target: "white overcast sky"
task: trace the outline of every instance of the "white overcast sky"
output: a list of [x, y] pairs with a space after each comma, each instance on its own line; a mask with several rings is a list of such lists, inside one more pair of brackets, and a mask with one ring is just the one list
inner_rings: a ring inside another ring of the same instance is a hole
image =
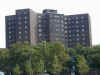
[[57, 9], [59, 13], [69, 15], [74, 14], [89, 13], [91, 17], [91, 23], [92, 39], [92, 44], [95, 45], [100, 44], [100, 0], [0, 0], [0, 48], [4, 48], [5, 46], [5, 16], [8, 15], [12, 15], [14, 14], [16, 9], [21, 9], [28, 8], [32, 9], [37, 12], [40, 12], [41, 13], [43, 9]]

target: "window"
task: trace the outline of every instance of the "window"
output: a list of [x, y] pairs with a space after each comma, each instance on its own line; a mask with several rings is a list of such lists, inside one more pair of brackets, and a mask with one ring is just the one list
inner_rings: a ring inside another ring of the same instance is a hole
[[81, 16], [81, 19], [84, 19], [84, 16]]
[[77, 33], [76, 36], [79, 36], [79, 33]]
[[84, 30], [86, 29], [82, 29], [82, 32], [86, 31]]
[[76, 24], [80, 23], [78, 22], [80, 21], [76, 21]]
[[8, 25], [11, 25], [10, 21], [9, 23], [8, 21]]
[[25, 36], [25, 39], [28, 40], [28, 36]]
[[27, 12], [25, 11], [22, 12], [25, 14], [27, 14]]
[[71, 24], [70, 20], [68, 23], [69, 24]]
[[79, 38], [75, 39], [78, 41], [79, 41]]
[[67, 35], [65, 35], [65, 39], [67, 39]]
[[61, 20], [57, 20], [57, 23], [61, 22], [59, 21]]
[[27, 24], [28, 23], [25, 19], [24, 23]]
[[61, 23], [63, 23], [63, 20], [61, 20]]
[[68, 19], [69, 20], [71, 20], [70, 16]]
[[82, 42], [83, 45], [86, 45], [86, 42]]
[[75, 36], [75, 34], [72, 35]]
[[63, 37], [64, 37], [64, 34], [60, 35]]
[[64, 16], [61, 16], [62, 19]]
[[21, 25], [22, 24], [19, 20], [18, 24]]
[[41, 23], [41, 20], [38, 20], [39, 23]]
[[59, 31], [58, 27], [56, 30], [57, 31]]
[[57, 19], [54, 19], [54, 22], [57, 22]]
[[67, 31], [64, 32], [67, 33]]
[[54, 17], [52, 16], [54, 15], [50, 14], [50, 18]]
[[38, 26], [38, 27], [42, 27], [40, 23]]
[[69, 29], [69, 33], [71, 33], [71, 31]]
[[62, 29], [64, 27], [63, 23], [62, 25], [61, 23]]
[[8, 20], [9, 21], [12, 19], [9, 17]]
[[21, 20], [22, 18], [23, 17], [18, 17], [18, 20]]
[[67, 27], [71, 28], [73, 27], [69, 26]]
[[79, 32], [79, 29], [77, 29], [76, 32]]
[[70, 43], [72, 40], [73, 39], [69, 39]]
[[78, 24], [77, 26], [76, 24], [76, 28], [79, 28]]
[[53, 21], [51, 18], [50, 20], [51, 24]]
[[85, 36], [85, 34], [82, 34], [82, 36]]
[[20, 31], [17, 33], [21, 34], [23, 32]]
[[25, 25], [25, 29], [29, 28], [27, 27], [29, 26]]
[[82, 38], [82, 40], [87, 40], [84, 38], [86, 37]]
[[57, 18], [57, 15], [54, 15], [55, 18]]
[[29, 18], [27, 17], [26, 15], [24, 18], [25, 20]]
[[29, 31], [25, 30], [25, 34], [29, 33], [27, 32]]
[[17, 38], [21, 39], [23, 37], [20, 36]]
[[72, 29], [73, 28], [76, 26], [72, 25]]
[[18, 29], [22, 29], [21, 25], [20, 27], [19, 25]]
[[40, 14], [38, 17], [39, 18], [41, 18]]
[[56, 33], [57, 34], [55, 34], [57, 38], [58, 36], [60, 35]]
[[67, 24], [67, 22], [64, 23]]
[[56, 18], [57, 18], [61, 17], [58, 15], [53, 16]]
[[9, 27], [8, 27], [9, 30], [13, 28]]
[[71, 37], [71, 35], [68, 36]]
[[10, 39], [13, 37], [9, 36], [9, 40]]
[[57, 28], [59, 24], [56, 24], [56, 26]]
[[74, 23], [74, 21], [70, 22], [73, 23]]
[[39, 32], [42, 32], [42, 29], [39, 29]]
[[67, 17], [65, 17], [64, 20], [67, 20]]
[[79, 19], [77, 16], [76, 19]]
[[66, 28], [67, 28], [67, 26], [63, 27]]
[[41, 32], [40, 34], [39, 32], [39, 37], [42, 36]]
[[70, 18], [75, 19], [75, 17], [73, 16]]
[[82, 27], [85, 27], [85, 25], [82, 25]]
[[56, 40], [59, 40], [59, 38], [56, 38]]
[[11, 31], [9, 31], [9, 34], [11, 34]]
[[62, 32], [64, 32], [64, 29], [62, 29]]

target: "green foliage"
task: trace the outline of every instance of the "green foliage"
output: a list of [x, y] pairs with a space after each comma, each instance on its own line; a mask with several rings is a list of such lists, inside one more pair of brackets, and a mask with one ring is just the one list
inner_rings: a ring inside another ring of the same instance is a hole
[[[40, 63], [39, 60], [41, 61], [41, 66], [40, 66], [42, 69], [42, 71], [51, 72], [51, 73], [55, 73], [62, 70], [63, 68], [64, 70], [64, 68], [63, 64], [69, 60], [69, 55], [64, 51], [66, 51], [64, 45], [63, 45], [59, 42], [52, 43], [48, 43], [44, 41], [44, 42], [41, 43], [35, 46], [34, 48], [36, 51], [36, 53], [34, 55], [35, 59], [34, 57], [35, 62], [36, 62], [34, 66], [37, 64], [38, 66], [36, 67], [39, 67], [38, 61]], [[38, 68], [37, 72], [39, 70]], [[38, 60], [37, 59], [38, 57]]]
[[89, 62], [89, 65], [91, 68], [100, 69], [100, 54], [98, 53], [90, 55], [88, 57], [89, 61], [88, 59]]
[[9, 69], [8, 65], [9, 59], [9, 50], [7, 49], [2, 48], [4, 49], [0, 49], [0, 70], [5, 72], [8, 68]]
[[[27, 42], [22, 42], [24, 43], [19, 42], [15, 44], [13, 44], [11, 48], [7, 49], [0, 49], [0, 70], [6, 72], [14, 72], [15, 75], [22, 75], [25, 71], [28, 74], [32, 75], [32, 72], [36, 72], [41, 73], [46, 72], [50, 73], [54, 73], [59, 72], [63, 70], [72, 69], [72, 66], [75, 66], [76, 70], [76, 72], [79, 72], [83, 74], [87, 73], [89, 69], [93, 68], [98, 69], [100, 69], [100, 46], [96, 46], [92, 48], [88, 47], [83, 47], [80, 45], [78, 45], [74, 48], [65, 48], [65, 46], [60, 42], [49, 42], [43, 41], [43, 42], [36, 45], [34, 47]], [[72, 59], [73, 57], [74, 61], [72, 61], [71, 57]]]
[[[67, 67], [68, 65], [71, 70], [74, 65], [76, 69], [74, 70], [77, 72], [79, 72], [83, 74], [87, 73], [89, 69], [87, 61], [87, 56], [89, 53], [89, 48], [87, 47], [82, 47], [82, 46], [78, 44], [75, 48], [69, 48], [69, 51], [68, 49], [69, 55], [73, 58], [66, 64], [68, 64]], [[73, 59], [74, 59], [74, 60], [73, 61]]]
[[25, 71], [28, 72], [32, 72], [32, 69], [30, 60], [26, 60], [25, 67]]
[[19, 65], [17, 63], [13, 70], [14, 74], [15, 75], [22, 75], [22, 72]]
[[79, 72], [83, 74], [86, 74], [88, 72], [89, 68], [87, 63], [84, 57], [84, 56], [77, 55], [76, 60], [77, 60], [76, 67], [77, 67]]
[[32, 58], [33, 64], [32, 62], [33, 71], [36, 72], [40, 73], [44, 72], [44, 61], [43, 60], [36, 56], [34, 56], [33, 60]]

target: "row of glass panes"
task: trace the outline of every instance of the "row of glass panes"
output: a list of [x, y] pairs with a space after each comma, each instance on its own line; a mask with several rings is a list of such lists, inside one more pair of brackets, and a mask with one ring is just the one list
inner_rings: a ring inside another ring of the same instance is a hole
[[73, 20], [77, 19], [75, 20], [82, 19], [82, 20], [86, 17], [82, 16], [75, 16], [67, 17], [66, 15], [68, 21], [69, 20], [75, 19]]

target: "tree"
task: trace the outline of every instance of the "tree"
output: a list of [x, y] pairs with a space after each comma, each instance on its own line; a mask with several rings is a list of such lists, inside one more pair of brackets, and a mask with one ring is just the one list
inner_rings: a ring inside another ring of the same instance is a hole
[[[33, 72], [44, 73], [42, 72], [55, 73], [63, 71], [61, 70], [72, 69], [73, 66], [75, 66], [76, 70], [76, 72], [79, 72], [83, 74], [87, 72], [88, 72], [89, 68], [93, 68], [99, 69], [100, 65], [100, 60], [99, 62], [100, 57], [99, 52], [100, 54], [100, 47], [98, 46], [96, 46], [92, 48], [87, 47], [83, 47], [80, 45], [78, 45], [74, 48], [65, 48], [65, 47], [62, 43], [57, 41], [58, 42], [49, 42], [43, 41], [43, 42], [36, 45], [34, 47], [27, 42], [17, 42], [17, 43], [12, 45], [11, 48], [7, 49], [0, 49], [0, 70], [8, 74], [9, 74], [9, 72], [17, 74], [28, 75], [28, 74], [33, 75]], [[89, 64], [89, 67], [88, 66]]]
[[17, 63], [14, 69], [13, 68], [14, 75], [22, 75], [22, 72], [19, 65]]
[[30, 61], [31, 60], [26, 60], [26, 62], [24, 66], [25, 66], [25, 71], [30, 75], [31, 75], [32, 69], [32, 65]]
[[0, 70], [6, 74], [7, 75], [9, 75], [9, 49], [3, 48], [1, 48], [0, 51]]
[[73, 67], [75, 67], [74, 70], [75, 72], [79, 72], [83, 74], [87, 73], [89, 69], [87, 59], [87, 57], [89, 53], [87, 52], [89, 52], [89, 48], [88, 47], [84, 47], [78, 44], [75, 48], [69, 48], [68, 52], [72, 59], [68, 62], [68, 64], [69, 68], [73, 70]]
[[88, 56], [89, 64], [90, 68], [99, 69], [100, 71], [100, 53], [95, 53], [97, 54], [93, 54]]
[[[12, 45], [12, 47], [10, 49], [10, 60], [11, 60], [9, 65], [10, 65], [12, 73], [14, 70], [13, 70], [15, 67], [17, 63], [19, 65], [22, 72], [24, 75], [26, 73], [27, 75], [27, 71], [28, 72], [33, 68], [29, 67], [31, 66], [31, 62], [30, 58], [32, 58], [32, 55], [34, 51], [32, 46], [27, 42], [22, 42], [24, 43], [19, 42], [17, 43]], [[29, 60], [29, 61], [28, 62], [28, 60]]]
[[77, 55], [76, 58], [76, 67], [77, 71], [83, 74], [86, 74], [89, 70], [89, 68], [87, 62], [84, 57], [84, 56]]
[[[56, 60], [55, 61], [56, 65], [53, 66], [56, 67], [56, 71], [54, 72], [60, 72], [62, 70], [66, 69], [64, 65], [66, 64], [64, 63], [67, 63], [70, 59], [70, 57], [68, 53], [66, 48], [65, 47], [61, 42], [57, 41], [58, 42], [50, 43], [51, 44], [50, 51], [51, 55], [49, 55], [54, 57], [52, 58]], [[51, 59], [50, 61], [52, 61]]]
[[64, 63], [68, 61], [70, 57], [69, 58], [68, 52], [67, 54], [65, 48], [63, 44], [59, 42], [48, 43], [44, 41], [45, 42], [39, 43], [41, 44], [36, 45], [34, 49], [37, 51], [38, 51], [39, 54], [34, 56], [36, 57], [37, 55], [37, 59], [39, 56], [39, 60], [41, 58], [42, 63], [43, 71], [45, 71], [49, 73], [54, 73], [59, 72], [64, 69]]

